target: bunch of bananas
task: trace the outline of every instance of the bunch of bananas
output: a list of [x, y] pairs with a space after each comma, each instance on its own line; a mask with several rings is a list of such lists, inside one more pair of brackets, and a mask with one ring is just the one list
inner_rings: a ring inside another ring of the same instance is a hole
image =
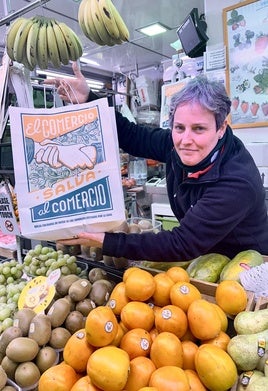
[[37, 65], [41, 69], [47, 69], [50, 62], [55, 68], [60, 68], [61, 64], [66, 65], [71, 61], [75, 61], [81, 57], [83, 52], [81, 41], [75, 32], [64, 23], [42, 16], [35, 16], [29, 19], [22, 17], [16, 19], [10, 26], [6, 35], [6, 45], [7, 53], [11, 60], [16, 61], [23, 64], [28, 69], [32, 71]]
[[127, 27], [120, 14], [114, 5], [111, 0], [82, 0], [79, 7], [78, 14], [78, 21], [82, 31], [87, 38], [101, 46], [107, 45], [111, 46], [122, 43], [129, 40], [129, 32]]

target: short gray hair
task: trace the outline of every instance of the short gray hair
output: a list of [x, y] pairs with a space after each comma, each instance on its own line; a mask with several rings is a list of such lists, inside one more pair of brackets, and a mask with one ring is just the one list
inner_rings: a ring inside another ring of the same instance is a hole
[[224, 122], [225, 119], [230, 112], [231, 105], [231, 101], [222, 82], [213, 80], [209, 80], [206, 76], [202, 75], [193, 78], [186, 82], [186, 85], [177, 93], [172, 98], [170, 106], [169, 125], [172, 130], [173, 127], [175, 111], [178, 106], [189, 103], [199, 103], [200, 105], [213, 113], [216, 121], [216, 131], [220, 128]]

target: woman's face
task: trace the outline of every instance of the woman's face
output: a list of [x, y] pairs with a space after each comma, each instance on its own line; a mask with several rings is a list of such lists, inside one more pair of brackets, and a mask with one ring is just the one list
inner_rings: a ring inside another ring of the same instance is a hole
[[190, 166], [198, 165], [213, 149], [216, 145], [219, 139], [224, 135], [227, 123], [226, 119], [220, 130], [216, 131], [216, 123], [214, 114], [197, 103], [191, 103], [178, 106], [175, 112], [172, 133], [172, 137], [176, 152], [177, 152], [183, 164]]

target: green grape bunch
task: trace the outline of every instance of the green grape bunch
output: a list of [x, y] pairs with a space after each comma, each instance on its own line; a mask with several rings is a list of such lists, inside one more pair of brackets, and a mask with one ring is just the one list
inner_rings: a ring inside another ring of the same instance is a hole
[[26, 274], [33, 277], [38, 276], [49, 276], [51, 272], [57, 269], [60, 269], [61, 275], [76, 274], [80, 276], [83, 271], [77, 262], [76, 256], [68, 254], [64, 254], [62, 250], [57, 250], [52, 247], [37, 244], [34, 248], [29, 250], [25, 256], [23, 262], [23, 269]]

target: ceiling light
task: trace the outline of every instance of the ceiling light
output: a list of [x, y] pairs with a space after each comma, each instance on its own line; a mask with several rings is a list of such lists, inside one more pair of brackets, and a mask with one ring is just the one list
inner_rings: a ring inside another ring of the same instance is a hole
[[86, 64], [91, 65], [100, 66], [100, 64], [98, 62], [91, 59], [86, 59], [88, 58], [81, 57], [80, 60], [80, 62]]
[[[56, 72], [44, 70], [36, 69], [36, 74], [42, 76], [46, 76], [50, 78], [69, 78], [71, 79], [76, 78], [72, 75], [64, 74]], [[97, 91], [103, 89], [104, 87], [104, 82], [103, 82], [99, 80], [90, 79], [86, 78], [87, 83], [89, 86], [93, 91]]]
[[169, 30], [171, 30], [172, 29], [168, 27], [159, 22], [156, 22], [149, 25], [136, 29], [136, 31], [138, 31], [148, 36], [154, 36], [165, 32]]

